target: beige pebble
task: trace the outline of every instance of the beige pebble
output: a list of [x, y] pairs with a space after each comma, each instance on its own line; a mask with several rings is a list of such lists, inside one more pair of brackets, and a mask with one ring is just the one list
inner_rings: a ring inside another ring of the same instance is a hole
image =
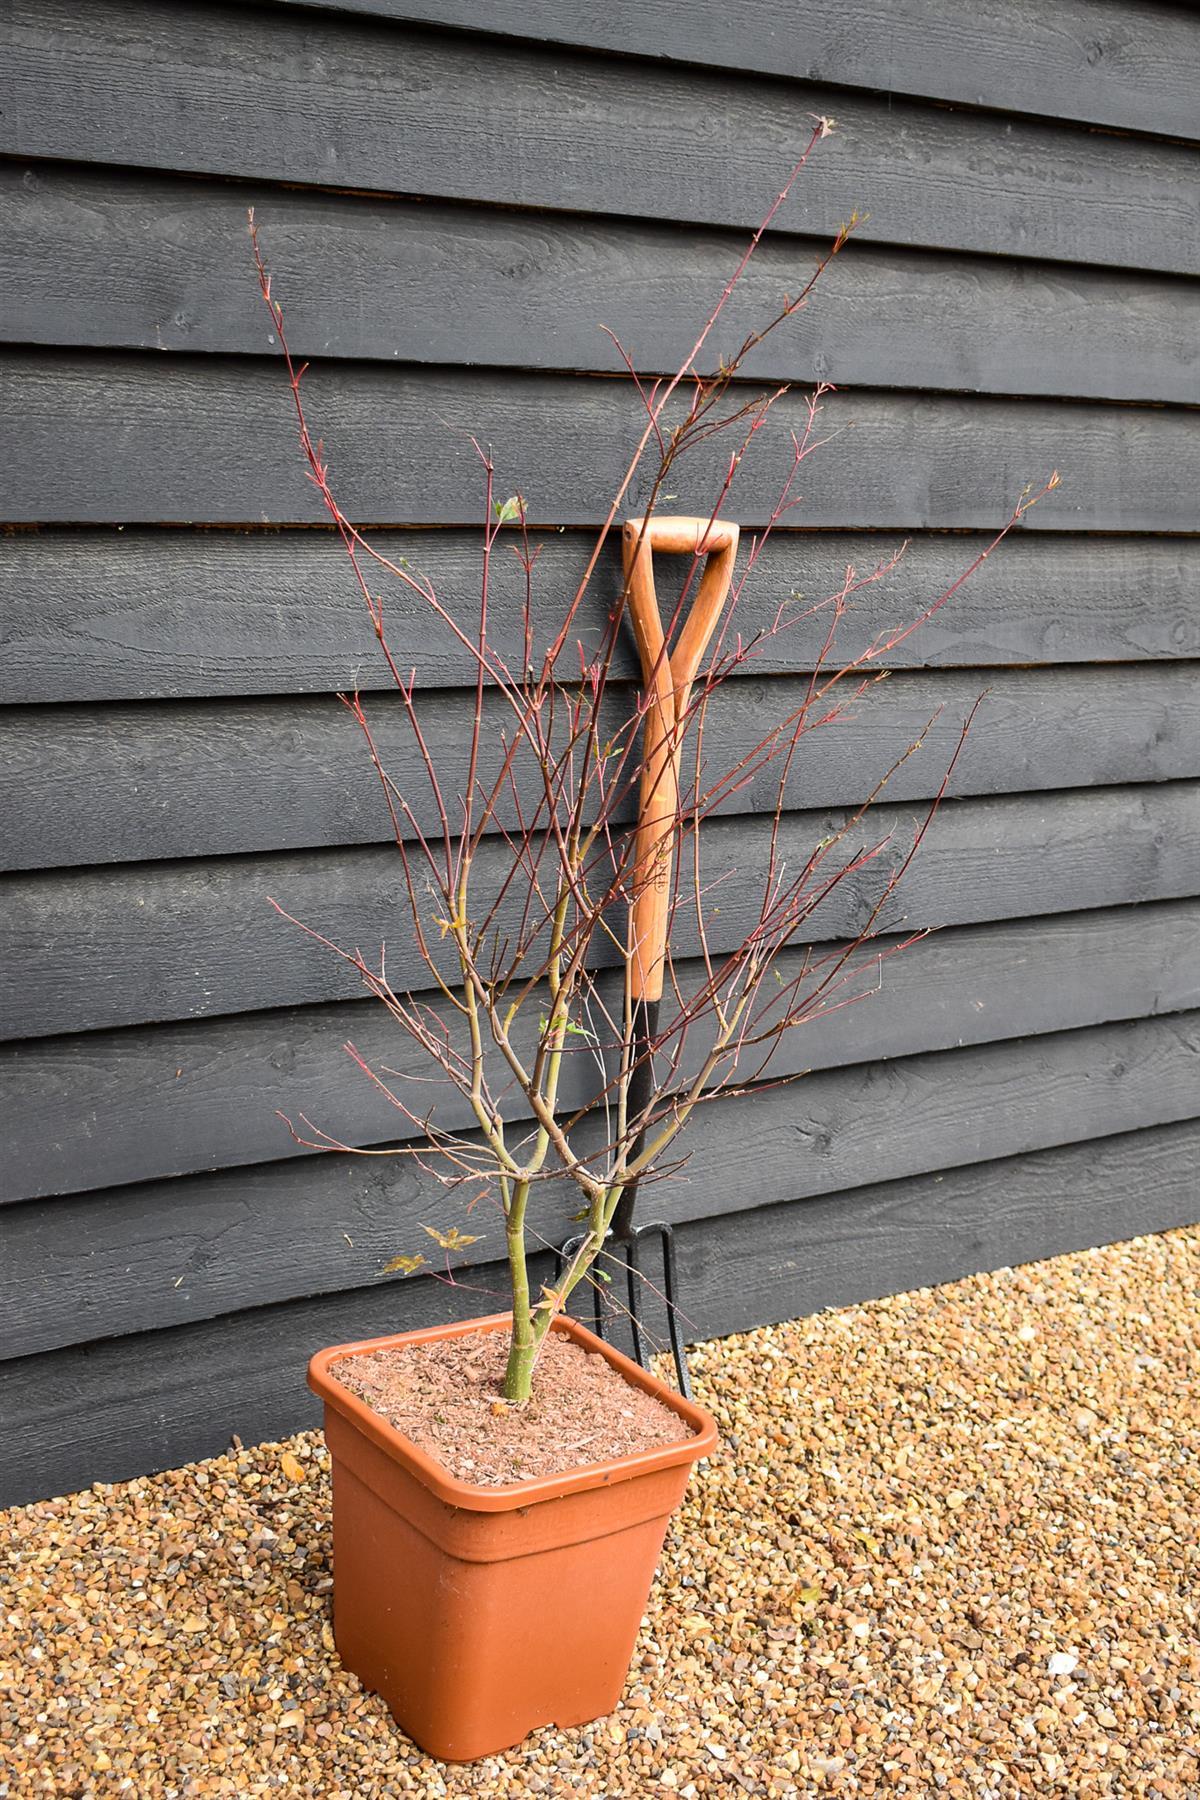
[[1199, 1362], [1200, 1230], [1186, 1230], [982, 1276], [700, 1345], [690, 1355], [698, 1393], [716, 1412], [724, 1441], [672, 1522], [623, 1703], [595, 1727], [536, 1732], [528, 1743], [471, 1767], [442, 1768], [421, 1755], [338, 1662], [332, 1641], [328, 1463], [319, 1433], [0, 1515], [0, 1727], [14, 1800], [77, 1792], [88, 1800], [363, 1800], [634, 1796], [659, 1790], [686, 1800], [903, 1795], [911, 1800], [1200, 1799], [1200, 1572], [1194, 1523], [1200, 1511], [1194, 1371]]

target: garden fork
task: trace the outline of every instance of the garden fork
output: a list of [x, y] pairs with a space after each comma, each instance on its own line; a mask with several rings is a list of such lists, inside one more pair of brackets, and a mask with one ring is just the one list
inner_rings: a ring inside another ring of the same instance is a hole
[[[728, 596], [739, 537], [738, 525], [697, 518], [628, 519], [623, 528], [623, 560], [629, 608], [641, 663], [646, 712], [643, 758], [633, 859], [629, 938], [632, 999], [627, 1116], [633, 1119], [645, 1110], [653, 1094], [652, 1047], [657, 1037], [669, 924], [673, 864], [678, 822], [681, 742], [692, 686]], [[660, 1240], [670, 1348], [681, 1392], [692, 1397], [676, 1303], [677, 1271], [673, 1228], [662, 1222], [633, 1224], [638, 1184], [636, 1178], [624, 1189], [611, 1220], [609, 1237], [624, 1256], [633, 1357], [646, 1367], [647, 1355], [641, 1305], [639, 1247], [648, 1236]], [[707, 558], [698, 591], [670, 650], [666, 643], [654, 582], [654, 550]], [[585, 1238], [578, 1235], [556, 1251], [556, 1283], [580, 1250]], [[605, 1336], [602, 1305], [598, 1294], [591, 1323], [599, 1336]], [[644, 1125], [629, 1156], [634, 1162], [644, 1149]]]

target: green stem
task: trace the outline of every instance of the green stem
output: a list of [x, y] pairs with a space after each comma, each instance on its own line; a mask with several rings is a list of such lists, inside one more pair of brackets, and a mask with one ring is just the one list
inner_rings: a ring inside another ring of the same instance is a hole
[[524, 1217], [529, 1189], [529, 1181], [522, 1181], [514, 1187], [506, 1222], [507, 1255], [509, 1264], [513, 1319], [508, 1360], [503, 1387], [504, 1398], [511, 1402], [523, 1402], [529, 1398], [537, 1344], [531, 1310], [524, 1233]]
[[587, 1238], [552, 1298], [542, 1300], [532, 1315], [532, 1332], [534, 1348], [534, 1364], [542, 1343], [558, 1313], [565, 1311], [566, 1302], [574, 1290], [585, 1277], [601, 1252], [612, 1217], [624, 1188], [624, 1182], [602, 1190], [591, 1210]]
[[519, 1342], [515, 1324], [510, 1346], [503, 1387], [503, 1398], [514, 1405], [522, 1403], [530, 1399], [537, 1346], [534, 1340], [529, 1317], [525, 1314], [526, 1342]]

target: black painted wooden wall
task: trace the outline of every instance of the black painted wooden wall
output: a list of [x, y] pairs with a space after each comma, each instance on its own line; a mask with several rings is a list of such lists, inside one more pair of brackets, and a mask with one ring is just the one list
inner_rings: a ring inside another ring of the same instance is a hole
[[[815, 111], [840, 121], [763, 248], [725, 342], [797, 280], [852, 207], [871, 217], [810, 311], [757, 358], [756, 377], [839, 383], [828, 418], [855, 426], [810, 465], [801, 528], [774, 540], [760, 593], [811, 592], [911, 534], [910, 556], [849, 620], [846, 650], [910, 614], [985, 541], [1025, 483], [1059, 467], [1064, 485], [945, 612], [895, 654], [896, 674], [850, 721], [810, 740], [785, 836], [808, 846], [943, 705], [942, 725], [892, 786], [885, 813], [901, 835], [936, 786], [960, 721], [982, 688], [991, 692], [904, 900], [908, 922], [945, 928], [889, 968], [882, 992], [791, 1045], [807, 1079], [703, 1115], [688, 1180], [661, 1193], [679, 1229], [692, 1330], [711, 1333], [1200, 1217], [1200, 700], [1199, 361], [1200, 18], [1191, 7], [1116, 0], [999, 0], [983, 17], [948, 0], [700, 0], [602, 8], [571, 0], [366, 0], [334, 6], [12, 0], [3, 20], [0, 211], [2, 693], [3, 1336], [0, 1498], [23, 1498], [173, 1463], [309, 1421], [303, 1361], [320, 1344], [447, 1315], [461, 1297], [426, 1279], [379, 1281], [381, 1263], [447, 1210], [404, 1166], [300, 1155], [274, 1111], [308, 1109], [369, 1143], [394, 1125], [339, 1045], [385, 1046], [384, 1018], [269, 909], [266, 896], [356, 942], [389, 935], [398, 884], [371, 775], [336, 689], [383, 687], [360, 607], [305, 482], [248, 255], [243, 212], [255, 204], [344, 498], [454, 593], [469, 583], [479, 494], [468, 449], [439, 419], [484, 433], [549, 536], [545, 569], [565, 584], [579, 571], [637, 405], [598, 321], [614, 327], [647, 372], [668, 368], [771, 198]], [[720, 725], [734, 743], [804, 675], [816, 641], [797, 632], [729, 697]], [[431, 696], [429, 717], [452, 761], [466, 731], [465, 665], [418, 630], [399, 625]], [[712, 829], [712, 854], [735, 870], [730, 917], [750, 894], [753, 790]], [[779, 439], [746, 473], [734, 514], [761, 520], [779, 468]], [[828, 938], [853, 927], [855, 896], [822, 916]]]

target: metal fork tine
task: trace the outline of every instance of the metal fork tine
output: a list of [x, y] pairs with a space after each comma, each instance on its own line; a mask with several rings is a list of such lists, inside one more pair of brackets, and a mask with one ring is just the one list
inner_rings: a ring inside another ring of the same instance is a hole
[[634, 1360], [642, 1367], [646, 1368], [646, 1359], [642, 1328], [640, 1286], [637, 1246], [641, 1232], [639, 1228], [633, 1228], [626, 1246], [626, 1280]]
[[[692, 1398], [684, 1344], [676, 1306], [677, 1266], [673, 1227], [656, 1221], [630, 1227], [629, 1234], [619, 1246], [624, 1253], [627, 1295], [633, 1358], [643, 1368], [649, 1368], [650, 1359], [642, 1308], [639, 1244], [645, 1235], [654, 1234], [661, 1242], [663, 1261], [663, 1297], [665, 1301], [670, 1350], [680, 1393], [687, 1399]], [[595, 1281], [589, 1326], [602, 1341], [608, 1341], [603, 1293], [600, 1283]], [[556, 1248], [554, 1281], [559, 1282], [585, 1241], [581, 1235]]]
[[668, 1330], [672, 1356], [681, 1393], [688, 1400], [693, 1399], [676, 1303], [677, 1273], [674, 1233], [670, 1226], [660, 1225], [658, 1229], [662, 1237], [664, 1272], [664, 1293], [667, 1305]]

